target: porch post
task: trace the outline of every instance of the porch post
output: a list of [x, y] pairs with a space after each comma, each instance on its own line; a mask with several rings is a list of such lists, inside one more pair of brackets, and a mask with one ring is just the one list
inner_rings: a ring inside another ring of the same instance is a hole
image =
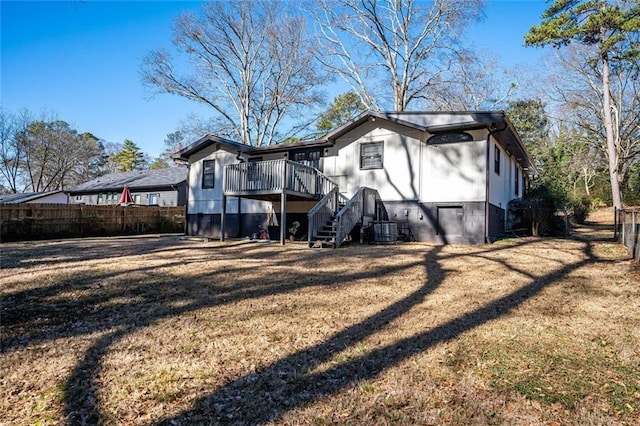
[[287, 210], [286, 205], [287, 199], [286, 190], [283, 188], [281, 196], [281, 212], [280, 235], [280, 241], [283, 246], [285, 244], [286, 230], [286, 212]]
[[226, 206], [226, 195], [222, 194], [222, 207], [221, 218], [220, 241], [224, 243], [224, 232], [225, 226]]

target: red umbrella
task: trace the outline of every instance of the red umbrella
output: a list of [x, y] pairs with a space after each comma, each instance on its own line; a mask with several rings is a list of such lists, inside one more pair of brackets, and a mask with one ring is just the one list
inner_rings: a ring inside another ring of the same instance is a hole
[[118, 202], [118, 204], [126, 204], [133, 203], [134, 201], [130, 191], [127, 185], [125, 185], [123, 189], [122, 193]]

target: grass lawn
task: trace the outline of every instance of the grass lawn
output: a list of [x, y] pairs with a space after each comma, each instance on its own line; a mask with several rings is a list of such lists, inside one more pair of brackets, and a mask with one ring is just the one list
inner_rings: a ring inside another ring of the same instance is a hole
[[480, 246], [401, 244], [390, 246], [349, 246], [337, 250], [308, 248], [304, 245], [240, 242], [205, 242], [168, 237], [134, 237], [3, 244], [1, 278], [0, 424], [415, 424], [640, 425], [640, 274], [623, 247], [613, 243], [607, 214], [600, 215], [566, 239], [517, 238]]

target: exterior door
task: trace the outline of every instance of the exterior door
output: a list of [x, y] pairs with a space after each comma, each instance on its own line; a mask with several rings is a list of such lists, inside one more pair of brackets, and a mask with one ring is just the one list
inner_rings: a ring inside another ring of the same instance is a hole
[[463, 232], [463, 210], [461, 206], [439, 206], [437, 209], [438, 235], [462, 236]]
[[321, 171], [320, 159], [322, 155], [322, 149], [317, 148], [315, 149], [307, 149], [293, 150], [290, 155], [290, 158], [294, 161], [313, 167]]
[[256, 190], [260, 188], [262, 184], [261, 181], [262, 177], [260, 172], [264, 170], [264, 166], [257, 164], [263, 161], [263, 157], [253, 157], [249, 159], [248, 177], [247, 175], [248, 183], [247, 189]]

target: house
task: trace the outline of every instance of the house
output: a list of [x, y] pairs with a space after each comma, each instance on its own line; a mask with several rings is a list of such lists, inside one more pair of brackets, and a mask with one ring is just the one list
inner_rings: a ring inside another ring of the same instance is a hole
[[0, 195], [0, 204], [11, 204], [32, 203], [63, 204], [67, 204], [68, 198], [66, 193], [61, 190], [55, 190], [53, 191], [24, 193], [20, 194], [8, 194]]
[[280, 225], [275, 230], [283, 244], [293, 223], [298, 221], [300, 234], [306, 236], [310, 244], [330, 242], [335, 248], [351, 233], [370, 236], [376, 225], [392, 226], [405, 237], [419, 241], [478, 244], [494, 240], [508, 229], [510, 224], [507, 206], [510, 200], [522, 197], [526, 186], [536, 170], [516, 130], [504, 112], [377, 112], [367, 111], [319, 140], [262, 147], [251, 147], [213, 135], [207, 135], [175, 154], [173, 159], [188, 164], [187, 234], [222, 238], [250, 236], [259, 226]]
[[70, 204], [93, 204], [102, 205], [117, 204], [125, 185], [128, 186], [135, 204], [140, 205], [181, 206], [186, 204], [186, 188], [187, 170], [183, 167], [171, 167], [161, 169], [110, 174], [104, 175], [76, 186], [67, 190]]

